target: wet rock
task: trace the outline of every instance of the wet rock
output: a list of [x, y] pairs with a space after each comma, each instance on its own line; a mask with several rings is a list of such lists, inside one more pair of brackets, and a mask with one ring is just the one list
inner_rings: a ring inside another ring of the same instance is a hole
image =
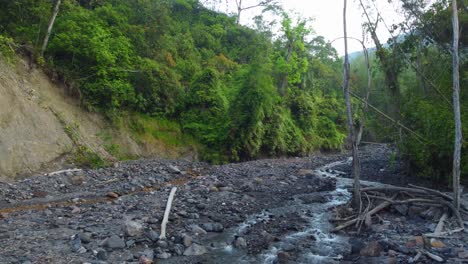
[[126, 235], [130, 237], [134, 237], [142, 235], [143, 231], [143, 225], [138, 222], [130, 220], [126, 220], [124, 224], [124, 231]]
[[80, 233], [79, 236], [83, 244], [84, 243], [86, 244], [91, 242], [92, 240], [92, 234], [90, 233], [84, 232], [86, 233]]
[[459, 258], [464, 259], [468, 259], [468, 250], [463, 250], [459, 251], [457, 255], [458, 255]]
[[172, 256], [171, 254], [166, 252], [163, 252], [159, 254], [158, 253], [156, 257], [159, 259], [168, 259]]
[[281, 251], [277, 253], [277, 256], [278, 264], [284, 264], [288, 263], [291, 257], [289, 253], [282, 251]]
[[197, 225], [192, 225], [190, 229], [191, 229], [192, 234], [194, 234], [196, 236], [203, 236], [207, 234], [207, 233], [204, 229]]
[[[82, 251], [82, 245], [81, 240], [78, 234], [76, 234], [71, 237], [70, 245], [73, 252], [78, 252]], [[86, 250], [85, 251], [86, 253]]]
[[156, 246], [160, 247], [160, 248], [164, 249], [168, 248], [168, 242], [164, 240], [159, 240], [158, 242], [157, 240]]
[[152, 262], [154, 259], [154, 251], [151, 249], [145, 249], [144, 251], [140, 253], [140, 260], [142, 256], [143, 257], [144, 257]]
[[197, 256], [202, 255], [206, 253], [207, 253], [207, 249], [205, 247], [194, 243], [183, 252], [183, 255], [188, 256]]
[[349, 242], [351, 246], [351, 254], [359, 254], [362, 248], [364, 248], [364, 244], [361, 240], [354, 238], [350, 238]]
[[103, 242], [103, 246], [107, 247], [111, 249], [121, 249], [125, 248], [125, 241], [118, 236], [116, 235], [112, 235], [112, 236], [108, 238]]
[[244, 249], [242, 248], [247, 248], [247, 244], [246, 240], [242, 237], [237, 237], [234, 242], [234, 246], [237, 248]]
[[421, 206], [417, 206], [413, 205], [408, 208], [408, 213], [407, 211], [408, 216], [413, 217], [420, 217], [423, 212], [425, 211], [425, 208]]
[[186, 247], [190, 247], [192, 245], [193, 241], [192, 237], [186, 234], [185, 233], [182, 237], [182, 241], [184, 246]]
[[399, 213], [404, 216], [406, 216], [408, 213], [408, 209], [409, 209], [408, 205], [403, 204], [397, 205], [396, 205], [392, 207]]
[[378, 257], [382, 251], [383, 249], [379, 242], [377, 241], [373, 241], [369, 243], [366, 246], [360, 250], [360, 254], [361, 256]]
[[297, 173], [298, 176], [314, 176], [316, 175], [314, 171], [315, 170], [307, 169], [300, 169]]
[[104, 261], [108, 260], [108, 255], [107, 251], [106, 251], [103, 249], [99, 248], [98, 250], [97, 248], [97, 252], [96, 256], [98, 260], [100, 260]]
[[327, 198], [321, 194], [317, 193], [312, 193], [314, 194], [309, 194], [301, 196], [298, 198], [305, 204], [319, 203], [323, 203], [327, 202]]
[[149, 230], [146, 234], [147, 238], [151, 240], [153, 242], [155, 242], [159, 240], [159, 233], [153, 230]]
[[173, 251], [175, 254], [175, 255], [179, 256], [183, 255], [184, 249], [185, 248], [184, 245], [179, 244], [175, 244], [177, 245], [174, 245]]
[[224, 229], [223, 225], [220, 223], [204, 223], [200, 225], [205, 231], [210, 232], [222, 232]]

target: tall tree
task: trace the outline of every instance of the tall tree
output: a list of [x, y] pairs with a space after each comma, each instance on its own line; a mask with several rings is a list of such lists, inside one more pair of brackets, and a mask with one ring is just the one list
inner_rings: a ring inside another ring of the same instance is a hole
[[353, 123], [352, 114], [350, 94], [349, 86], [350, 74], [350, 69], [348, 51], [347, 23], [346, 20], [347, 4], [347, 0], [344, 0], [343, 15], [344, 36], [345, 56], [344, 64], [345, 74], [343, 84], [347, 113], [347, 121], [349, 137], [352, 147], [352, 154], [353, 158], [352, 165], [353, 170], [352, 172], [354, 180], [353, 192], [354, 192], [353, 200], [353, 204], [356, 209], [359, 206], [361, 201], [360, 186], [360, 163], [359, 159], [358, 152], [357, 140]]
[[461, 116], [460, 112], [459, 79], [459, 57], [458, 53], [459, 41], [459, 26], [457, 4], [457, 0], [453, 0], [452, 3], [453, 16], [452, 20], [453, 24], [453, 51], [452, 49], [453, 57], [453, 102], [455, 121], [455, 141], [454, 145], [453, 168], [453, 183], [454, 201], [454, 205], [459, 211], [460, 205], [460, 163], [461, 155], [462, 139]]
[[244, 6], [243, 4], [243, 0], [235, 0], [237, 10], [236, 19], [236, 23], [239, 24], [240, 24], [241, 13], [246, 10], [252, 9], [254, 8], [263, 7], [276, 6], [278, 5], [278, 1], [276, 0], [265, 0], [251, 4], [252, 5]]
[[43, 56], [47, 46], [51, 33], [57, 14], [58, 16], [59, 9], [61, 2], [61, 0], [57, 0], [54, 8], [53, 13], [51, 17], [49, 22], [48, 27], [45, 38], [44, 39], [40, 53], [41, 57]]

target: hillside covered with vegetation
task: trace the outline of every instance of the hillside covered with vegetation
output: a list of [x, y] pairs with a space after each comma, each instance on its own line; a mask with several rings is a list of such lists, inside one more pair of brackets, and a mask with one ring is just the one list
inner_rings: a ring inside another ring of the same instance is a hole
[[[0, 48], [3, 59], [8, 60], [16, 52], [27, 54], [56, 80], [66, 84], [71, 95], [76, 96], [87, 111], [103, 113], [116, 126], [124, 118], [130, 120], [130, 127], [135, 134], [160, 133], [153, 128], [158, 124], [179, 131], [201, 146], [201, 159], [218, 163], [253, 159], [266, 156], [307, 155], [313, 151], [343, 149], [346, 137], [345, 106], [341, 87], [343, 63], [329, 42], [313, 33], [313, 21], [286, 13], [277, 6], [265, 6], [251, 28], [239, 25], [236, 17], [209, 10], [198, 0], [66, 0], [60, 1], [59, 11], [47, 47], [41, 55], [41, 49], [54, 8], [58, 1], [42, 0], [0, 0]], [[362, 1], [364, 25], [375, 45], [371, 50], [371, 90], [367, 114], [362, 99], [366, 97], [367, 71], [363, 56], [353, 56], [351, 82], [355, 123], [364, 123], [363, 140], [395, 143], [399, 146], [397, 156], [404, 159], [408, 168], [416, 175], [447, 181], [452, 167], [454, 126], [451, 96], [452, 91], [451, 14], [449, 1], [441, 0], [425, 6], [424, 1], [402, 0], [400, 12], [409, 19], [398, 25], [387, 25], [372, 1]], [[466, 131], [468, 103], [466, 90], [468, 66], [466, 58], [466, 34], [461, 34], [460, 46], [461, 108], [463, 126]], [[390, 40], [380, 40], [371, 33], [377, 26], [386, 27], [393, 36]], [[460, 1], [460, 29], [465, 29], [467, 21], [466, 1]], [[468, 155], [464, 142], [462, 153], [462, 178], [468, 174]], [[175, 141], [168, 135], [164, 140]]]
[[[292, 17], [281, 11], [276, 11], [279, 32], [271, 32], [267, 23], [259, 17], [256, 29], [237, 25], [235, 18], [209, 10], [196, 0], [179, 0], [173, 1], [155, 0], [133, 1], [107, 0], [62, 1], [44, 56], [39, 53], [55, 3], [48, 0], [22, 0], [18, 1], [1, 1], [0, 26], [2, 54], [6, 56], [12, 48], [31, 52], [36, 61], [45, 67], [52, 77], [65, 83], [71, 92], [80, 99], [84, 108], [103, 113], [115, 122], [128, 113], [146, 117], [140, 120], [168, 120], [179, 125], [184, 134], [190, 135], [203, 146], [202, 159], [218, 162], [252, 159], [260, 156], [303, 155], [318, 149], [340, 149], [345, 139], [342, 98], [340, 85], [342, 64], [335, 50], [319, 36], [314, 36], [308, 20]], [[147, 129], [145, 123], [135, 121], [132, 127], [136, 132]]]

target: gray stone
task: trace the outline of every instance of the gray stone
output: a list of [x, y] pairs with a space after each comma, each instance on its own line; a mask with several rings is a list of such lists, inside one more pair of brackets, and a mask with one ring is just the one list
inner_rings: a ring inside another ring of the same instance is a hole
[[200, 226], [206, 231], [209, 232], [222, 232], [224, 229], [223, 225], [220, 223], [205, 223]]
[[175, 174], [180, 174], [181, 172], [181, 171], [178, 167], [173, 165], [169, 165], [168, 167], [168, 171]]
[[375, 257], [379, 257], [383, 249], [381, 245], [378, 241], [373, 241], [369, 243], [366, 246], [360, 250], [360, 255], [362, 256]]
[[83, 233], [80, 233], [79, 236], [81, 240], [81, 242], [86, 244], [91, 242], [92, 240], [92, 234], [87, 232]]
[[125, 241], [118, 236], [116, 235], [112, 235], [112, 236], [106, 239], [103, 243], [103, 245], [111, 249], [121, 249], [125, 248]]
[[204, 229], [197, 225], [192, 225], [191, 228], [192, 235], [193, 234], [197, 236], [202, 236], [207, 234], [207, 233]]
[[171, 254], [166, 252], [164, 252], [157, 255], [158, 260], [159, 259], [167, 259], [171, 257]]
[[154, 251], [151, 249], [145, 249], [144, 251], [140, 253], [140, 257], [143, 256], [150, 260], [151, 261], [155, 260], [154, 259]]
[[179, 256], [183, 255], [184, 250], [184, 246], [181, 244], [177, 244], [175, 245], [173, 250], [175, 254]]
[[146, 235], [151, 241], [155, 242], [159, 240], [159, 233], [153, 230], [150, 230], [150, 231], [146, 233]]
[[190, 247], [192, 245], [193, 241], [192, 237], [186, 234], [184, 234], [182, 238], [183, 244], [186, 247]]
[[237, 248], [245, 248], [247, 247], [247, 243], [246, 240], [242, 237], [237, 237], [234, 242], [234, 246]]
[[127, 236], [133, 237], [142, 235], [143, 231], [143, 225], [138, 222], [130, 220], [126, 220], [124, 224], [124, 231]]
[[106, 251], [103, 249], [99, 248], [98, 250], [97, 248], [97, 252], [96, 256], [98, 260], [106, 261], [108, 259], [108, 255]]
[[408, 205], [402, 204], [401, 205], [397, 205], [393, 206], [397, 212], [399, 212], [401, 215], [406, 216], [408, 213], [408, 209], [409, 209]]
[[207, 249], [205, 247], [194, 243], [184, 251], [183, 255], [188, 256], [197, 256], [202, 255], [206, 253], [207, 253]]
[[160, 241], [157, 241], [156, 245], [159, 247], [164, 249], [168, 247], [168, 245], [167, 241], [163, 240], [158, 240]]

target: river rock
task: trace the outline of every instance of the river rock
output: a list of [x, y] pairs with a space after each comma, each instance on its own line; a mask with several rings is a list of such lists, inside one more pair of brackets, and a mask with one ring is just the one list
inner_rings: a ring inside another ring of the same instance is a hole
[[194, 234], [196, 236], [203, 236], [207, 234], [207, 233], [204, 229], [197, 225], [193, 225], [190, 227], [192, 234]]
[[169, 259], [172, 255], [170, 253], [166, 252], [163, 252], [159, 254], [158, 253], [156, 257], [159, 259]]
[[156, 244], [158, 248], [159, 247], [163, 249], [169, 248], [168, 247], [168, 242], [164, 240], [158, 240]]
[[103, 246], [107, 247], [111, 249], [121, 249], [125, 248], [125, 241], [118, 236], [116, 235], [112, 235], [112, 236], [108, 238], [103, 242]]
[[205, 231], [210, 232], [222, 232], [224, 229], [223, 225], [220, 223], [204, 223], [200, 225]]
[[108, 255], [107, 251], [103, 250], [105, 249], [99, 248], [95, 251], [97, 251], [96, 256], [98, 260], [107, 261], [108, 259]]
[[155, 242], [159, 240], [159, 233], [153, 230], [149, 230], [146, 234], [146, 237], [149, 239], [153, 242]]
[[186, 247], [190, 247], [192, 245], [193, 241], [192, 237], [186, 234], [185, 233], [182, 237], [182, 241], [184, 246]]
[[179, 167], [173, 165], [169, 165], [168, 168], [168, 170], [170, 173], [179, 174], [181, 173], [181, 169], [180, 171]]
[[241, 237], [237, 237], [234, 242], [234, 246], [237, 248], [241, 248], [242, 249], [247, 247], [247, 243], [245, 239], [246, 238]]
[[458, 252], [458, 257], [462, 259], [468, 259], [468, 250], [462, 250]]
[[378, 241], [371, 241], [373, 242], [368, 243], [365, 247], [360, 250], [360, 255], [362, 256], [377, 257], [379, 256], [383, 249], [381, 245]]
[[298, 198], [305, 204], [319, 203], [323, 203], [327, 202], [327, 198], [325, 197], [321, 194], [317, 193], [312, 193], [314, 194], [309, 194], [301, 196]]
[[142, 235], [143, 231], [143, 225], [135, 221], [130, 220], [126, 220], [124, 224], [124, 231], [127, 236], [132, 237], [138, 236]]
[[204, 246], [194, 243], [184, 251], [183, 255], [188, 256], [197, 256], [202, 255], [206, 253], [207, 253], [207, 249]]
[[140, 253], [140, 258], [143, 257], [144, 257], [151, 261], [151, 263], [154, 259], [154, 251], [151, 249], [145, 249], [144, 251]]
[[289, 253], [282, 251], [281, 251], [277, 253], [278, 264], [285, 264], [289, 262], [290, 257], [291, 257]]

